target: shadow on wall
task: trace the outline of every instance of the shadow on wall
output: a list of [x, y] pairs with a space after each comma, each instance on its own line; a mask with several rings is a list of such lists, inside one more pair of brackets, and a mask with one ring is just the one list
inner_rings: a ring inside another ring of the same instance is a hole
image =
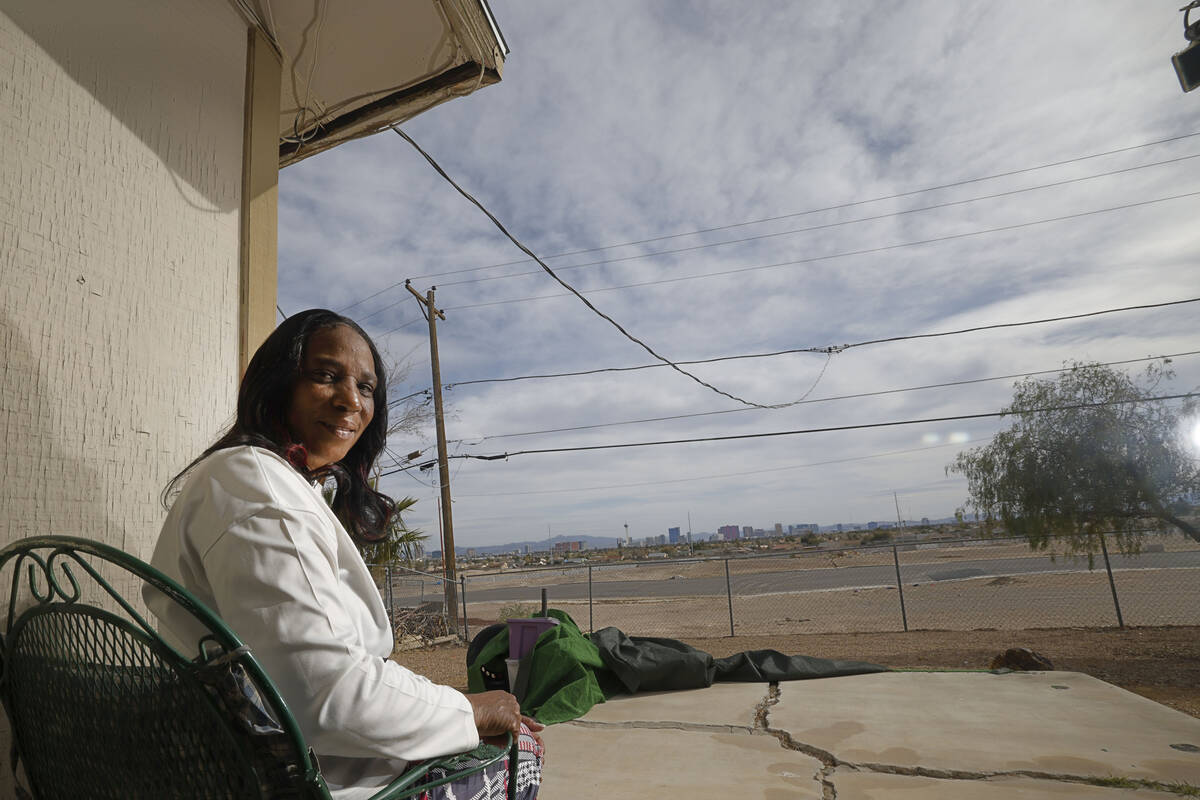
[[[6, 0], [2, 11], [78, 84], [155, 154], [168, 169], [182, 197], [196, 209], [224, 214], [238, 209], [240, 193], [240, 174], [220, 170], [217, 165], [240, 163], [242, 147], [242, 103], [202, 102], [206, 95], [215, 99], [245, 96], [244, 71], [227, 69], [229, 58], [246, 59], [246, 26], [229, 3], [116, 0], [72, 4], [68, 14], [59, 3], [42, 0]], [[181, 138], [178, 131], [199, 127], [204, 119], [205, 136]], [[198, 74], [205, 83], [198, 102], [195, 89]], [[229, 116], [223, 120], [212, 120], [213, 115]], [[223, 131], [220, 138], [213, 137], [212, 131]]]
[[86, 463], [82, 453], [70, 443], [78, 436], [64, 403], [46, 402], [52, 396], [31, 347], [12, 319], [0, 311], [0, 351], [5, 355], [0, 370], [0, 441], [6, 442], [5, 479], [0, 482], [0, 508], [4, 508], [2, 545], [33, 535], [79, 535], [124, 547], [123, 534], [111, 518], [102, 479]]
[[[83, 535], [119, 546], [124, 544], [108, 513], [100, 478], [84, 463], [80, 454], [62, 443], [63, 411], [61, 404], [47, 404], [46, 384], [30, 345], [7, 314], [0, 313], [0, 350], [4, 355], [0, 368], [0, 441], [6, 442], [4, 480], [0, 481], [0, 505], [3, 522], [0, 546], [32, 535], [59, 534]], [[9, 757], [11, 734], [7, 716], [0, 715], [0, 797], [15, 796]], [[0, 617], [6, 621], [10, 597], [6, 589], [0, 597]], [[0, 586], [11, 586], [11, 565], [0, 574]]]

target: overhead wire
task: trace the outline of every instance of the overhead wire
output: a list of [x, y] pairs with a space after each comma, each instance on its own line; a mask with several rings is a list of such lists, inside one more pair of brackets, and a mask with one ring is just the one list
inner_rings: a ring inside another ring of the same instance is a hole
[[[380, 473], [380, 478], [393, 474], [397, 471], [402, 472], [421, 485], [427, 488], [437, 488], [430, 483], [426, 483], [414, 474], [405, 469], [397, 470], [390, 472], [382, 472], [388, 467], [382, 466]], [[384, 443], [384, 451], [393, 458], [393, 466], [398, 466], [408, 459], [403, 459]]]
[[411, 138], [396, 125], [391, 125], [391, 129], [418, 151], [434, 169], [466, 199], [482, 211], [505, 236], [517, 247], [537, 262], [549, 276], [577, 298], [591, 311], [611, 324], [626, 338], [639, 346], [653, 357], [669, 366], [677, 372], [713, 392], [747, 406], [763, 408], [774, 407], [783, 407], [788, 404], [770, 405], [762, 404], [747, 400], [717, 387], [680, 367], [666, 357], [661, 355], [639, 338], [633, 335], [614, 319], [601, 311], [577, 290], [561, 278], [531, 250], [511, 234], [503, 224], [480, 202], [453, 180], [438, 163]]
[[598, 486], [508, 492], [457, 494], [461, 498], [490, 497], [501, 497], [527, 495], [567, 493], [643, 487], [674, 484], [761, 474], [868, 460], [879, 458], [978, 443], [986, 440], [984, 437], [957, 442], [949, 442], [921, 447], [800, 464], [743, 471], [691, 477]]
[[[924, 193], [1023, 174], [1183, 140], [1200, 136], [1199, 131], [1104, 151], [983, 176], [973, 177], [871, 198], [862, 199], [790, 213], [641, 239], [556, 253], [543, 258], [552, 259], [584, 254], [622, 247], [645, 244], [798, 217], [902, 198]], [[451, 270], [415, 276], [410, 280], [421, 280], [527, 263], [529, 258], [482, 266]], [[403, 281], [397, 281], [340, 309], [342, 313], [395, 288], [403, 285]]]
[[[611, 264], [700, 250], [846, 226], [957, 206], [1090, 180], [1157, 166], [1176, 163], [1200, 157], [1198, 153], [1146, 164], [1024, 188], [875, 215], [782, 231], [667, 250], [662, 250], [610, 259], [592, 261], [556, 267], [559, 272], [592, 266]], [[452, 286], [500, 280], [542, 274], [538, 271], [521, 272], [439, 283], [442, 289]], [[388, 305], [364, 317], [365, 319], [395, 306]]]
[[[1019, 223], [919, 240], [771, 263], [597, 288], [586, 290], [588, 294], [675, 283], [806, 264], [855, 256], [876, 254], [895, 250], [969, 238], [984, 235], [1012, 231], [1041, 225], [1141, 207], [1199, 196], [1200, 191], [1195, 191], [1115, 206]], [[566, 297], [569, 293], [558, 293], [505, 299], [445, 307], [444, 311], [454, 311]]]
[[[906, 248], [938, 243], [994, 233], [1015, 230], [1054, 222], [1058, 222], [1197, 196], [1200, 192], [1186, 193], [1056, 217], [1039, 219], [1011, 225], [894, 244], [772, 263], [701, 273], [588, 289], [586, 293], [591, 294], [683, 282], [800, 265], [861, 255], [868, 255]], [[444, 307], [445, 311], [466, 310], [572, 296], [565, 293], [529, 296]], [[412, 319], [379, 335], [381, 338], [416, 323], [421, 319]], [[678, 361], [679, 365], [696, 362]]]
[[[1200, 158], [1200, 154], [1191, 154], [1170, 159], [1044, 184], [970, 198], [852, 219], [728, 240], [694, 245], [685, 247], [567, 265], [556, 267], [558, 272], [594, 266], [612, 264], [700, 250], [846, 226], [956, 206], [1070, 184], [1118, 174]], [[539, 275], [542, 271], [525, 271], [499, 275], [471, 278], [439, 284], [443, 289], [452, 286]], [[403, 302], [403, 297], [356, 319], [360, 324], [398, 306]]]
[[1003, 411], [933, 417], [799, 429], [781, 431], [676, 439], [552, 448], [532, 449], [490, 455], [464, 454], [456, 457], [490, 461], [507, 459], [519, 456], [558, 453], [609, 450], [656, 446], [757, 439], [856, 430], [1003, 417], [1018, 413], [1036, 413], [1071, 410], [1190, 398], [1200, 396], [1200, 391], [1143, 398], [1059, 405], [1023, 410], [1019, 412]]
[[[880, 390], [817, 398], [805, 400], [804, 404], [824, 403], [926, 390], [952, 387], [1056, 373], [1062, 372], [1063, 367], [1058, 368], [917, 386]], [[483, 437], [480, 442], [498, 439], [587, 430], [719, 415], [752, 411], [743, 407], [612, 422], [539, 430], [489, 435]], [[1106, 362], [1098, 364], [1106, 367], [1185, 357], [1200, 354], [1200, 349], [1185, 352]]]
[[[1080, 319], [1127, 311], [1152, 309], [1200, 302], [1199, 297], [1155, 303], [1118, 307], [1077, 314], [979, 326], [930, 333], [899, 335], [872, 339], [838, 345], [811, 346], [759, 353], [743, 354], [682, 361], [677, 362], [687, 366], [727, 361], [775, 357], [792, 354], [841, 352], [845, 350], [882, 343], [960, 335], [988, 330], [1020, 327]], [[491, 378], [475, 379], [444, 384], [444, 388], [450, 389], [462, 386], [539, 379], [547, 379], [660, 368], [661, 364], [644, 364], [622, 367], [608, 367], [557, 373], [548, 373]]]

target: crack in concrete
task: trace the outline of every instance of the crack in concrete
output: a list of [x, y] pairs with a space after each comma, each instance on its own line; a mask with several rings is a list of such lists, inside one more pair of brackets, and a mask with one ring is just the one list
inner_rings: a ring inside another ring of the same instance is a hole
[[699, 723], [679, 721], [630, 721], [612, 722], [581, 720], [569, 720], [561, 724], [587, 728], [648, 729], [660, 729], [720, 733], [758, 735], [762, 733], [751, 726]]
[[818, 772], [816, 777], [819, 782], [822, 789], [822, 800], [837, 800], [837, 790], [833, 778], [836, 767], [830, 766], [824, 766]]
[[814, 775], [814, 779], [821, 787], [823, 800], [837, 800], [837, 789], [832, 777], [838, 766], [838, 760], [832, 754], [793, 740], [789, 733], [780, 729], [771, 729], [768, 720], [770, 708], [778, 703], [781, 695], [781, 690], [778, 682], [768, 683], [768, 692], [755, 708], [755, 729], [759, 732], [776, 737], [782, 748], [804, 753], [820, 761], [821, 767]]
[[770, 709], [780, 701], [782, 692], [778, 681], [768, 684], [767, 694], [755, 705], [752, 725], [713, 724], [678, 721], [650, 720], [609, 722], [575, 719], [560, 724], [586, 728], [657, 729], [748, 735], [766, 735], [774, 737], [783, 749], [799, 752], [820, 761], [821, 767], [813, 776], [821, 787], [823, 800], [838, 800], [835, 776], [838, 770], [954, 780], [986, 781], [996, 778], [1023, 778], [1088, 785], [1133, 787], [1162, 792], [1168, 795], [1196, 796], [1185, 784], [1169, 784], [1153, 780], [1045, 772], [1032, 770], [980, 771], [945, 769], [866, 762], [843, 761], [831, 752], [795, 739], [786, 729], [770, 727]]
[[[823, 800], [837, 800], [837, 791], [833, 776], [838, 769], [941, 779], [985, 781], [995, 778], [1022, 777], [1050, 781], [1104, 786], [1113, 784], [1113, 776], [1093, 776], [1025, 770], [995, 771], [980, 771], [937, 769], [918, 766], [910, 767], [869, 762], [851, 762], [840, 759], [831, 752], [797, 740], [787, 730], [769, 727], [769, 709], [778, 703], [782, 693], [778, 683], [770, 683], [768, 689], [768, 694], [755, 708], [755, 732], [764, 733], [775, 737], [783, 748], [801, 753], [821, 761], [822, 767], [814, 777], [822, 787]], [[1184, 787], [1151, 780], [1128, 778], [1123, 780], [1140, 788], [1163, 792], [1168, 794], [1194, 796]]]

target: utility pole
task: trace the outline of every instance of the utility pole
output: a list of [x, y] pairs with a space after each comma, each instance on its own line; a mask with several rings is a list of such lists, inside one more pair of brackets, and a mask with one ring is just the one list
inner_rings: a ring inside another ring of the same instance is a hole
[[690, 517], [690, 509], [687, 513], [688, 525], [688, 530], [687, 534], [689, 550], [689, 556], [693, 555], [692, 534], [692, 525]]
[[445, 431], [436, 327], [436, 321], [439, 317], [444, 321], [444, 313], [436, 308], [434, 301], [435, 287], [431, 287], [423, 298], [406, 279], [405, 288], [422, 304], [422, 311], [428, 320], [432, 374], [432, 385], [435, 413], [435, 427], [438, 455], [444, 576], [443, 580], [445, 613], [451, 632], [457, 633], [457, 584], [447, 446]]

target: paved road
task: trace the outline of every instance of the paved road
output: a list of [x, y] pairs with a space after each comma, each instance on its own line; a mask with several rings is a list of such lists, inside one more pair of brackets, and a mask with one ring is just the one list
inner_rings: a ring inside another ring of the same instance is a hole
[[[738, 575], [735, 560], [732, 564], [731, 589], [736, 596], [745, 596], [781, 592], [846, 589], [896, 585], [894, 565], [848, 566], [834, 568], [785, 570]], [[1052, 561], [1048, 555], [1031, 557], [963, 560], [948, 564], [901, 565], [902, 580], [907, 585], [977, 577], [1087, 570], [1087, 557], [1059, 557]], [[602, 571], [596, 570], [591, 592], [596, 599], [640, 597], [668, 597], [684, 595], [721, 595], [725, 593], [725, 577], [606, 581], [601, 578]], [[1145, 553], [1135, 557], [1112, 555], [1113, 570], [1200, 567], [1200, 551], [1169, 553]], [[541, 587], [475, 588], [468, 578], [466, 589], [468, 602], [536, 600]], [[587, 581], [551, 582], [562, 578], [547, 574], [545, 585], [552, 600], [575, 600], [588, 598]], [[1097, 568], [1102, 569], [1103, 562], [1097, 556]]]

